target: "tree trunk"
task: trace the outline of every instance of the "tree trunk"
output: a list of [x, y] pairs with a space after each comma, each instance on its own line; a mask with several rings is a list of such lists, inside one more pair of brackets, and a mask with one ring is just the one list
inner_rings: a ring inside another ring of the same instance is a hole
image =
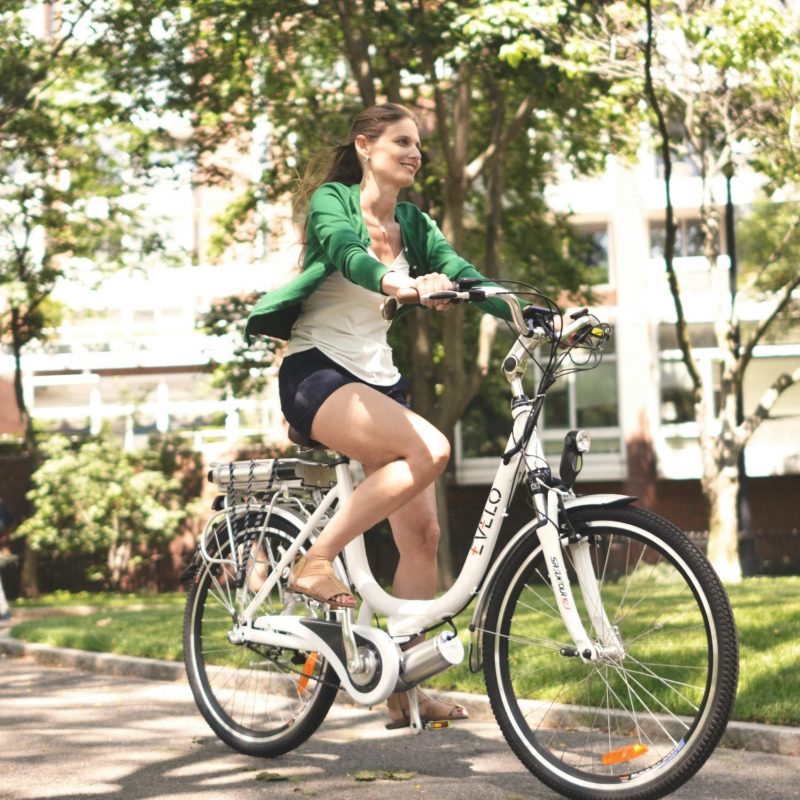
[[[648, 103], [656, 116], [660, 140], [661, 157], [664, 168], [666, 237], [665, 250], [665, 265], [670, 292], [674, 301], [676, 313], [675, 327], [679, 346], [693, 385], [695, 418], [698, 424], [702, 464], [702, 490], [708, 502], [710, 519], [708, 557], [724, 581], [735, 582], [742, 579], [738, 553], [737, 519], [738, 473], [737, 465], [738, 447], [734, 435], [735, 425], [730, 423], [727, 389], [723, 380], [720, 418], [723, 424], [721, 439], [716, 443], [709, 428], [710, 415], [707, 405], [713, 396], [713, 387], [704, 385], [693, 351], [678, 278], [674, 266], [676, 228], [671, 193], [672, 167], [668, 124], [653, 81], [654, 34], [652, 0], [645, 0], [647, 23], [647, 36], [645, 44], [645, 93]], [[705, 197], [708, 188], [706, 164], [702, 163], [703, 191], [702, 217], [705, 253], [713, 270], [716, 266], [718, 220], [714, 217], [715, 208]], [[726, 376], [731, 366], [726, 364]], [[722, 330], [717, 326], [718, 337]]]
[[708, 493], [710, 523], [707, 556], [724, 583], [737, 583], [741, 581], [742, 575], [738, 551], [737, 505], [739, 484], [737, 464], [734, 456], [733, 460], [726, 458], [726, 463], [718, 467], [714, 476], [706, 476], [708, 484], [714, 486]]
[[4, 590], [2, 582], [2, 576], [0, 573], [0, 619], [6, 618], [10, 614], [10, 610]]
[[[24, 440], [26, 451], [32, 462], [31, 473], [35, 472], [40, 460], [38, 454], [37, 442], [32, 420], [25, 401], [22, 376], [21, 355], [22, 346], [21, 323], [18, 309], [14, 308], [11, 315], [12, 348], [15, 368], [14, 375], [14, 388], [17, 407], [25, 427]], [[38, 598], [40, 593], [39, 571], [38, 573], [39, 557], [38, 552], [32, 549], [26, 540], [20, 579], [20, 589], [23, 596], [29, 598]], [[27, 500], [24, 514], [27, 516]]]
[[16, 404], [21, 418], [25, 427], [24, 439], [26, 451], [30, 454], [35, 453], [36, 449], [35, 433], [31, 416], [28, 411], [25, 399], [22, 375], [21, 354], [23, 345], [22, 328], [22, 321], [18, 308], [11, 308], [11, 318], [12, 350], [14, 362], [14, 388]]
[[38, 566], [39, 560], [38, 552], [33, 549], [26, 540], [20, 579], [21, 589], [22, 595], [27, 598], [34, 599], [40, 597], [40, 590]]

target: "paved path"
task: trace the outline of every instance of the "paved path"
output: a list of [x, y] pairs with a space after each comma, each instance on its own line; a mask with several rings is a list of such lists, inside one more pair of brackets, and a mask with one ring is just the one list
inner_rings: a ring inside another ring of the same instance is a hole
[[[557, 798], [522, 767], [506, 745], [493, 721], [470, 722], [449, 730], [413, 736], [406, 731], [385, 731], [383, 713], [337, 703], [315, 737], [295, 751], [271, 762], [238, 755], [216, 739], [196, 712], [187, 684], [108, 675], [39, 665], [28, 659], [1, 658], [0, 667], [0, 793], [4, 800], [88, 800], [236, 800], [317, 797], [321, 800], [453, 800], [512, 800]], [[765, 800], [797, 800], [800, 795], [800, 758], [720, 749], [689, 784], [672, 796], [680, 800], [728, 800], [738, 798]], [[355, 781], [361, 770], [413, 772], [407, 780]], [[283, 778], [267, 783], [264, 777]]]

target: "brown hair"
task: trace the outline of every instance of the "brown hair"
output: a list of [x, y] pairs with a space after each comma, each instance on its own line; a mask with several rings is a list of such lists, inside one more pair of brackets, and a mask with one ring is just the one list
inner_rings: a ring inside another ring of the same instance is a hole
[[299, 189], [295, 192], [294, 219], [302, 231], [303, 242], [305, 242], [305, 216], [311, 196], [323, 183], [338, 182], [347, 185], [359, 184], [363, 175], [362, 166], [355, 148], [355, 139], [362, 134], [369, 140], [377, 140], [388, 126], [403, 119], [408, 118], [418, 124], [415, 114], [405, 106], [393, 103], [386, 103], [369, 107], [358, 114], [353, 123], [350, 131], [343, 143], [322, 152], [321, 156], [311, 162], [299, 184]]

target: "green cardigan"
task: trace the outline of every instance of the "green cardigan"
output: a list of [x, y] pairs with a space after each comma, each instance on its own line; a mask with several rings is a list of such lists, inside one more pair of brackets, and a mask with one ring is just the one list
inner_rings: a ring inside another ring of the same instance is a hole
[[[307, 224], [307, 243], [300, 274], [287, 283], [264, 295], [250, 313], [245, 326], [245, 336], [261, 335], [284, 340], [289, 339], [292, 326], [300, 313], [302, 302], [311, 295], [334, 270], [338, 269], [346, 278], [371, 291], [381, 293], [381, 278], [391, 270], [367, 252], [371, 242], [360, 208], [360, 188], [358, 184], [347, 186], [336, 182], [324, 184], [315, 191], [310, 202]], [[396, 218], [400, 225], [404, 252], [408, 261], [412, 278], [430, 272], [442, 272], [453, 280], [469, 277], [482, 277], [474, 267], [457, 255], [432, 219], [412, 203], [397, 203]], [[488, 300], [477, 303], [484, 311], [509, 319], [508, 309], [502, 301]], [[398, 317], [414, 306], [400, 306]]]

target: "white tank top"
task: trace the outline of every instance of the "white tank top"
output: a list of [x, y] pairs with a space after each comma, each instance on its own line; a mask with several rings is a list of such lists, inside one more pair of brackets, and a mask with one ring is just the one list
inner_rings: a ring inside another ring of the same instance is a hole
[[[384, 320], [381, 313], [381, 306], [386, 298], [346, 279], [339, 270], [334, 270], [303, 304], [301, 312], [293, 326], [287, 351], [288, 355], [316, 348], [333, 361], [368, 383], [383, 386], [392, 385], [400, 379], [400, 374], [394, 364], [391, 349], [387, 341], [387, 333], [390, 323]], [[409, 274], [409, 264], [402, 250], [388, 269], [404, 274]]]

